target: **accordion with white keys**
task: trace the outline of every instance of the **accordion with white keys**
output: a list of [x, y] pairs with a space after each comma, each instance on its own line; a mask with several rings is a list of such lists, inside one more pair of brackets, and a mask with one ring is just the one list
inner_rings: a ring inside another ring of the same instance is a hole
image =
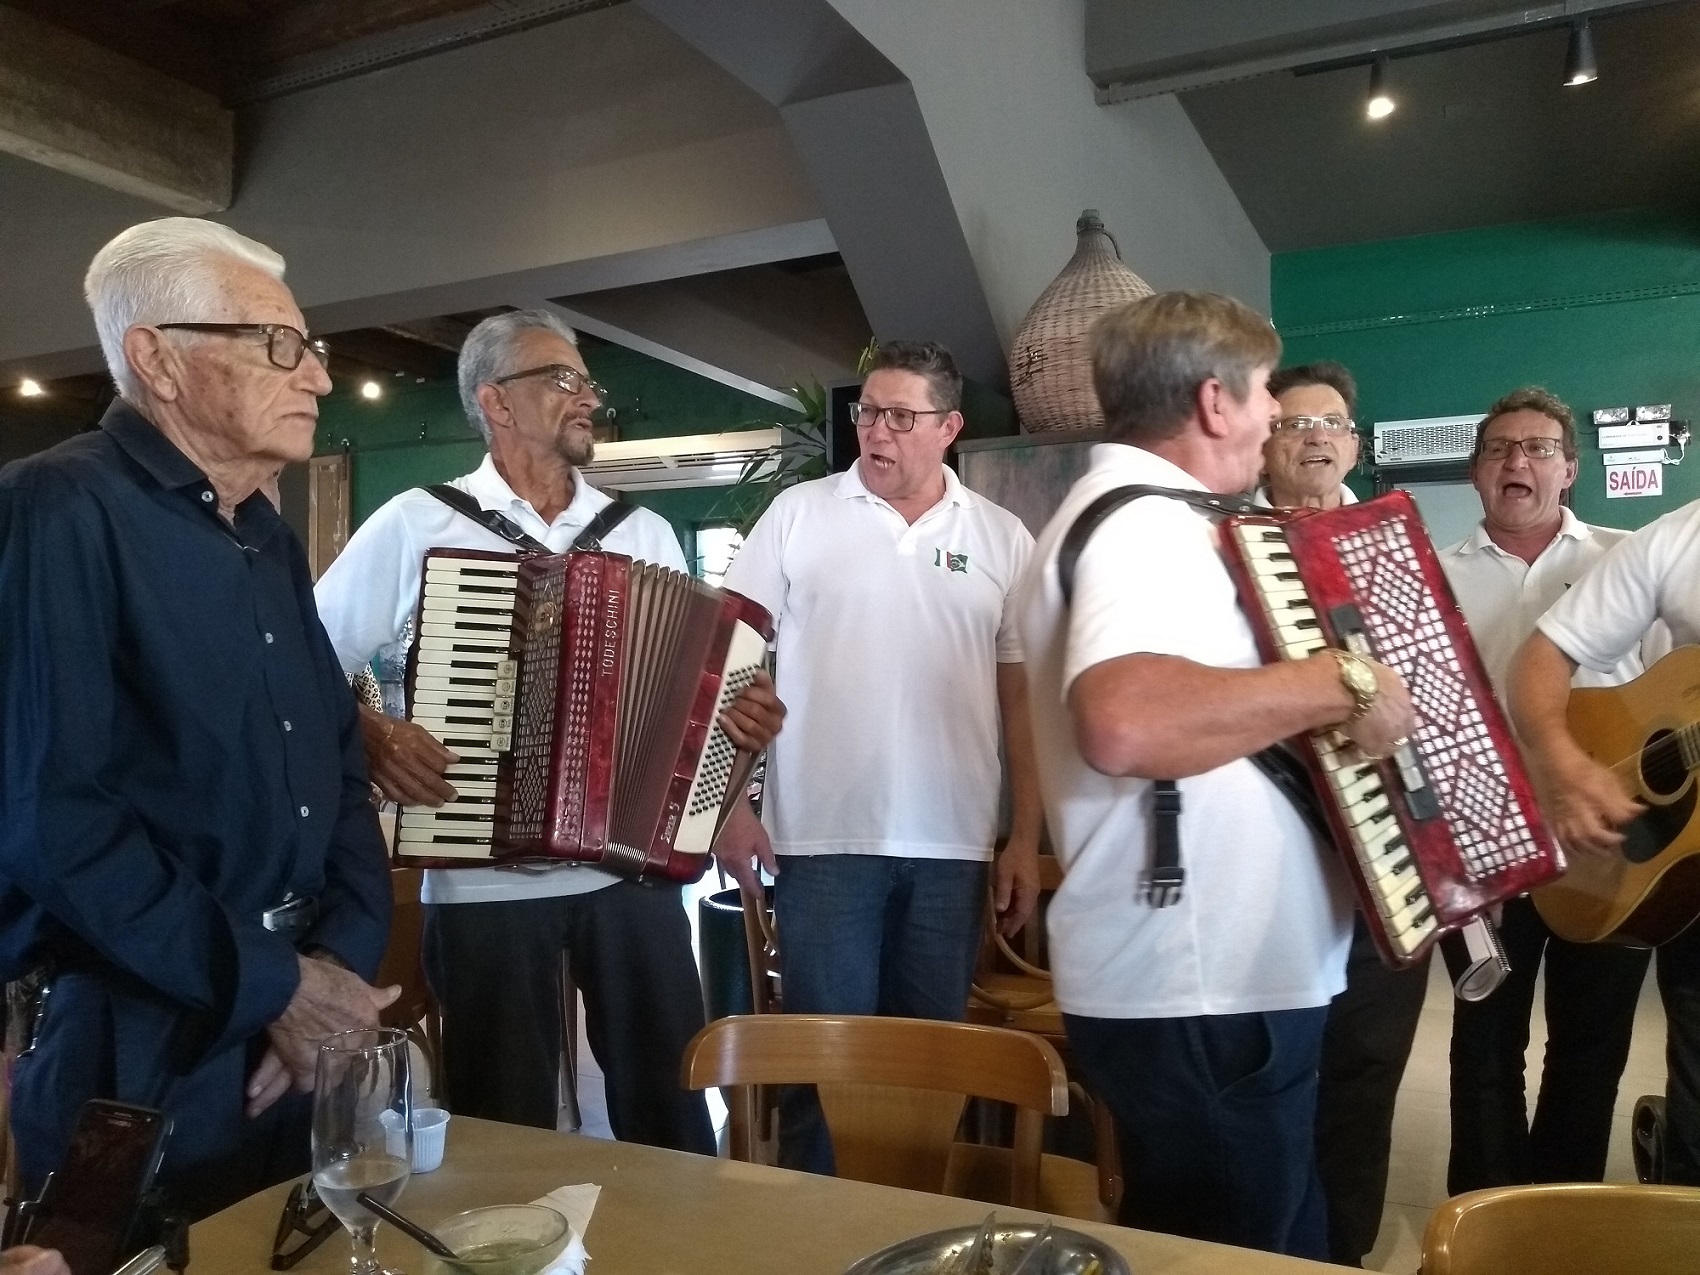
[[765, 666], [772, 618], [751, 600], [665, 568], [604, 552], [524, 555], [435, 548], [427, 552], [407, 678], [408, 718], [426, 728], [459, 758], [445, 775], [459, 796], [441, 807], [403, 806], [397, 824], [396, 862], [414, 866], [451, 867], [578, 862], [630, 877], [689, 882], [701, 878], [716, 833], [742, 790], [754, 758], [738, 749], [718, 723], [722, 712]]
[[1409, 689], [1418, 721], [1409, 741], [1387, 762], [1368, 762], [1336, 731], [1319, 731], [1299, 741], [1380, 952], [1395, 967], [1416, 963], [1444, 933], [1464, 928], [1489, 907], [1560, 876], [1564, 860], [1546, 830], [1513, 737], [1409, 493], [1397, 491], [1337, 510], [1229, 517], [1219, 527], [1223, 550], [1266, 661], [1302, 659], [1329, 645], [1357, 652], [1398, 671]]

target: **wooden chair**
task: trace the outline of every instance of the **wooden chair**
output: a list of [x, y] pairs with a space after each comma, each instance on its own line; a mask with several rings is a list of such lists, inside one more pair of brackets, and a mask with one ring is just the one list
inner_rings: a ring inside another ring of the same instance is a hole
[[1068, 1100], [1065, 1071], [1054, 1049], [1034, 1036], [997, 1028], [909, 1019], [773, 1014], [731, 1017], [709, 1024], [687, 1047], [681, 1080], [690, 1090], [718, 1086], [731, 1090], [728, 1103], [749, 1103], [754, 1085], [815, 1084], [831, 1135], [839, 1177], [941, 1193], [951, 1184], [957, 1131], [969, 1095], [1015, 1105], [1015, 1148], [1009, 1156], [1009, 1178], [995, 1201], [1028, 1208], [1040, 1207], [1041, 1143], [1045, 1115], [1066, 1115]]
[[[990, 894], [987, 901], [985, 937], [970, 992], [967, 1021], [1033, 1033], [1050, 1043], [1067, 1060], [1069, 1048], [1060, 1008], [1056, 1005], [1044, 937], [1044, 908], [1063, 880], [1059, 861], [1047, 852], [1039, 855], [1041, 904], [1030, 922], [1010, 940], [998, 932]], [[1113, 1117], [1105, 1104], [1095, 1099], [1078, 1081], [1070, 1081], [1070, 1093], [1091, 1124], [1096, 1159], [1093, 1165], [1059, 1156], [1048, 1157], [1047, 1191], [1055, 1202], [1049, 1207], [1068, 1216], [1108, 1222], [1115, 1221], [1124, 1189]]]
[[1636, 1185], [1569, 1183], [1498, 1188], [1462, 1194], [1443, 1203], [1430, 1219], [1423, 1241], [1422, 1275], [1512, 1275], [1523, 1272], [1558, 1275], [1688, 1275], [1700, 1269], [1700, 1189]]
[[393, 910], [389, 941], [376, 981], [376, 986], [401, 985], [403, 994], [379, 1016], [383, 1026], [403, 1030], [424, 1055], [430, 1073], [430, 1093], [440, 1093], [441, 1017], [425, 978], [422, 951], [424, 913], [420, 897], [423, 874], [420, 869], [392, 869]]

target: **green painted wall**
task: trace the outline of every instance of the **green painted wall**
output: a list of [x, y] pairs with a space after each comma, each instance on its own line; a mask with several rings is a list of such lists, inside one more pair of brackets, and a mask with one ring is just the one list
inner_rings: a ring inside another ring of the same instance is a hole
[[1678, 419], [1700, 419], [1700, 215], [1656, 210], [1638, 211], [1279, 254], [1272, 259], [1272, 309], [1289, 364], [1331, 357], [1349, 366], [1360, 385], [1360, 421], [1480, 413], [1502, 393], [1525, 384], [1543, 384], [1570, 404], [1578, 417], [1582, 464], [1573, 499], [1579, 517], [1602, 524], [1634, 528], [1700, 495], [1700, 452], [1680, 467], [1666, 466], [1663, 498], [1605, 499], [1602, 462], [1588, 414], [1599, 407], [1671, 402]]
[[[353, 522], [357, 526], [388, 499], [408, 488], [445, 481], [475, 469], [484, 457], [484, 444], [465, 419], [454, 383], [445, 381], [415, 383], [397, 379], [376, 402], [360, 398], [352, 386], [339, 388], [322, 402], [315, 450], [322, 455], [346, 448], [352, 452]], [[783, 408], [627, 349], [585, 337], [580, 346], [592, 375], [607, 391], [606, 400], [623, 439], [685, 435], [751, 428], [785, 417]], [[689, 561], [694, 553], [694, 527], [714, 517], [725, 490], [712, 488], [657, 492], [631, 496], [632, 502], [655, 509], [672, 523]]]

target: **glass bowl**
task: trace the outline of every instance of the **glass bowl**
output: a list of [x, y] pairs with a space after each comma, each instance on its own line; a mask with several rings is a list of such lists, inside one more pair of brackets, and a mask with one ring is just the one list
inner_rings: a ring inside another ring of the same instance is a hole
[[536, 1204], [483, 1207], [458, 1214], [434, 1226], [434, 1233], [460, 1256], [452, 1260], [427, 1254], [427, 1275], [542, 1275], [562, 1256], [572, 1239], [568, 1221], [556, 1210]]

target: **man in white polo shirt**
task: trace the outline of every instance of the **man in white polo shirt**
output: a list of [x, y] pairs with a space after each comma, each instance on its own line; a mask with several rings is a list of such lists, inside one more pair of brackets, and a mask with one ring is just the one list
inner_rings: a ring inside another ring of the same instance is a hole
[[[562, 1033], [577, 1026], [563, 1021], [560, 971], [563, 955], [584, 998], [588, 1040], [605, 1077], [610, 1125], [617, 1138], [713, 1155], [715, 1144], [703, 1095], [682, 1090], [678, 1075], [684, 1047], [703, 1023], [702, 997], [680, 887], [622, 879], [588, 866], [565, 865], [539, 871], [463, 868], [425, 873], [427, 975], [443, 1013], [443, 1068], [448, 1104], [456, 1114], [555, 1128]], [[516, 311], [487, 318], [469, 333], [458, 360], [462, 406], [491, 449], [480, 468], [450, 485], [554, 553], [568, 550], [613, 504], [576, 472], [592, 455], [591, 416], [600, 400], [570, 329], [546, 311]], [[513, 552], [516, 544], [423, 489], [394, 497], [364, 522], [315, 588], [320, 614], [345, 671], [353, 674], [378, 655], [392, 665], [405, 658], [426, 549], [451, 547]], [[422, 727], [363, 709], [367, 756], [373, 779], [392, 800], [435, 805], [455, 796], [443, 773], [454, 757]], [[671, 527], [652, 511], [635, 509], [599, 537], [603, 548], [680, 571], [687, 568]], [[735, 705], [725, 725], [746, 746], [764, 747], [783, 713], [764, 678]]]
[[[1571, 944], [1550, 932], [1527, 895], [1505, 903], [1498, 928], [1512, 969], [1503, 984], [1484, 1000], [1454, 1004], [1451, 1046], [1449, 1193], [1533, 1182], [1598, 1181], [1603, 1179], [1619, 1080], [1628, 1057], [1637, 1001], [1650, 954], [1623, 946]], [[1587, 525], [1560, 502], [1577, 475], [1575, 424], [1569, 407], [1545, 389], [1527, 386], [1497, 400], [1479, 425], [1470, 473], [1485, 515], [1472, 534], [1439, 555], [1496, 690], [1503, 699], [1510, 663], [1543, 614], [1628, 532]], [[1536, 980], [1544, 959], [1547, 1038], [1538, 1099], [1530, 1120], [1525, 1093], [1525, 1059]], [[1573, 685], [1618, 685], [1643, 671], [1637, 650], [1618, 661], [1608, 674], [1578, 670]]]
[[[1653, 521], [1613, 547], [1547, 611], [1513, 661], [1509, 675], [1510, 707], [1552, 830], [1572, 857], [1618, 855], [1625, 840], [1621, 828], [1643, 811], [1612, 772], [1589, 757], [1569, 732], [1566, 711], [1573, 676], [1579, 668], [1611, 678], [1657, 620], [1665, 626], [1658, 644], [1691, 645], [1700, 639], [1700, 500]], [[1700, 1187], [1700, 925], [1690, 925], [1682, 934], [1659, 947], [1656, 970], [1667, 1026], [1665, 1182]]]
[[[891, 342], [879, 348], [853, 411], [861, 454], [850, 470], [782, 492], [755, 527], [726, 574], [726, 586], [765, 605], [775, 618], [778, 689], [790, 710], [785, 733], [770, 751], [761, 827], [747, 813], [723, 843], [779, 855], [774, 897], [786, 1011], [962, 1019], [981, 933], [987, 877], [998, 820], [1000, 719], [1011, 778], [1014, 823], [995, 872], [996, 905], [1005, 931], [1019, 929], [1035, 906], [1040, 812], [1027, 719], [1025, 675], [1010, 603], [1033, 542], [1018, 518], [963, 487], [943, 459], [962, 425], [959, 374], [948, 352], [934, 343]], [[781, 1108], [781, 1159], [790, 1166], [831, 1173], [831, 1149], [810, 1094], [787, 1093]]]
[[1269, 507], [1329, 509], [1357, 502], [1357, 496], [1344, 481], [1358, 461], [1359, 442], [1355, 427], [1356, 385], [1349, 371], [1338, 362], [1320, 361], [1278, 370], [1270, 375], [1269, 390], [1278, 403], [1278, 417], [1263, 450], [1265, 483], [1254, 493], [1256, 502]]
[[[1264, 666], [1219, 549], [1213, 518], [1181, 499], [1152, 495], [1121, 504], [1082, 542], [1074, 527], [1093, 503], [1122, 487], [1153, 484], [1195, 499], [1252, 488], [1277, 405], [1265, 386], [1281, 346], [1268, 322], [1239, 302], [1208, 294], [1167, 292], [1107, 313], [1093, 330], [1094, 381], [1109, 435], [1040, 538], [1018, 602], [1030, 670], [1035, 738], [1050, 830], [1066, 874], [1047, 916], [1055, 985], [1074, 1055], [1089, 1088], [1107, 1102], [1117, 1121], [1127, 1185], [1120, 1220], [1128, 1225], [1325, 1260], [1329, 1249], [1313, 1147], [1317, 1069], [1327, 1005], [1341, 988], [1351, 925], [1351, 896], [1333, 854], [1250, 756], [1300, 732], [1334, 725], [1370, 756], [1388, 756], [1415, 720], [1403, 684], [1391, 670], [1342, 651]], [[1152, 808], [1179, 795], [1178, 829]], [[1179, 893], [1158, 888], [1184, 874]], [[1179, 781], [1167, 795], [1152, 781]]]

